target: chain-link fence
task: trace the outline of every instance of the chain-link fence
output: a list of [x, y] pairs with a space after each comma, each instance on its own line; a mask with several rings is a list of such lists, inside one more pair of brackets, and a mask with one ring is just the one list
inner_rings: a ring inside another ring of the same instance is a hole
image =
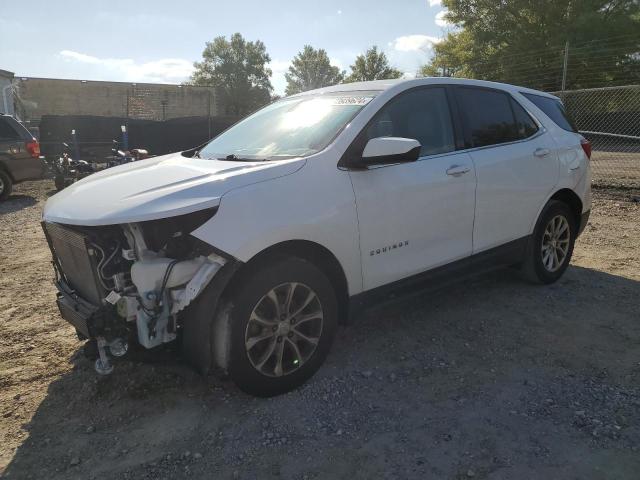
[[603, 185], [640, 187], [640, 35], [632, 34], [588, 41], [545, 45], [528, 51], [489, 57], [467, 62], [463, 65], [439, 66], [445, 75], [502, 82], [554, 93], [562, 99], [581, 133], [591, 141], [593, 146], [592, 165], [594, 183]]
[[591, 141], [593, 150], [591, 163], [594, 183], [602, 185], [640, 187], [640, 85], [555, 92], [563, 101], [568, 112], [575, 122], [579, 131]]

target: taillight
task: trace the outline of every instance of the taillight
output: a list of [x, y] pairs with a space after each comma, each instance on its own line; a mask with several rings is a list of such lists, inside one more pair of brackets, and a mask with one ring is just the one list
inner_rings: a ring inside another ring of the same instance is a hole
[[592, 146], [590, 141], [584, 138], [581, 139], [581, 144], [582, 148], [588, 159], [592, 158], [591, 157], [592, 151]]
[[39, 158], [40, 154], [40, 147], [38, 142], [34, 139], [26, 142], [26, 149], [33, 158]]

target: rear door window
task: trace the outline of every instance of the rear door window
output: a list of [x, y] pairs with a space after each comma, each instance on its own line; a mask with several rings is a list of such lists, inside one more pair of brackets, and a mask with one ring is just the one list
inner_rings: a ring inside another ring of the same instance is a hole
[[529, 93], [521, 92], [523, 96], [524, 96], [533, 103], [549, 117], [556, 125], [565, 130], [577, 133], [577, 128], [566, 112], [562, 102], [558, 99]]
[[494, 90], [469, 87], [457, 87], [456, 94], [459, 109], [467, 134], [467, 141], [470, 147], [481, 147], [510, 142], [521, 139], [510, 101], [510, 96], [506, 93]]
[[14, 128], [6, 117], [4, 118], [0, 117], [0, 140], [20, 140], [21, 138], [17, 131]]

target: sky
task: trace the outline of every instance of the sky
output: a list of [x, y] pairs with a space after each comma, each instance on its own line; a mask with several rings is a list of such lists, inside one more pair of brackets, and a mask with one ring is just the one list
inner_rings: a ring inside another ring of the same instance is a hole
[[430, 58], [433, 45], [450, 29], [442, 17], [444, 11], [439, 0], [324, 0], [320, 1], [258, 0], [173, 0], [137, 1], [63, 0], [29, 0], [27, 9], [22, 2], [3, 2], [0, 24], [0, 69], [12, 71], [18, 76], [161, 83], [180, 83], [187, 80], [193, 69], [193, 62], [200, 60], [206, 42], [218, 36], [228, 36], [238, 31], [248, 40], [263, 40], [271, 58], [272, 82], [275, 93], [282, 94], [286, 85], [284, 75], [293, 57], [307, 44], [326, 50], [333, 64], [347, 71], [357, 55], [376, 44], [386, 53], [392, 65], [411, 76]]

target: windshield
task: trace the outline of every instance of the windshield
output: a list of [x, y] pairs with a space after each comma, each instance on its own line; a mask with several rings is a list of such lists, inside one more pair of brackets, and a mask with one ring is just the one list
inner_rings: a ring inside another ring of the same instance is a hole
[[244, 160], [272, 160], [311, 155], [325, 148], [335, 137], [374, 96], [375, 92], [344, 92], [334, 94], [306, 96], [284, 99], [274, 103], [258, 111], [232, 127], [215, 138], [199, 152], [200, 158], [213, 159]]

